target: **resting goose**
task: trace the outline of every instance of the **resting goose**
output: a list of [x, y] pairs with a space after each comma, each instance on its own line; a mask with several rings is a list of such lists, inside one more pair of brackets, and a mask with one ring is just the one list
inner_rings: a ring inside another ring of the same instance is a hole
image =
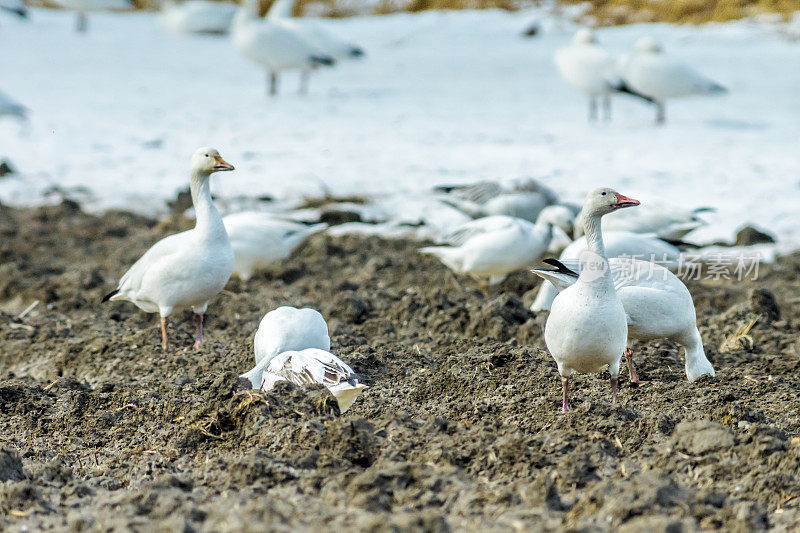
[[307, 92], [307, 74], [315, 67], [321, 65], [330, 66], [334, 64], [335, 60], [289, 29], [281, 24], [258, 18], [258, 3], [253, 0], [245, 0], [236, 14], [231, 27], [234, 45], [241, 54], [265, 68], [268, 74], [268, 93], [272, 96], [277, 94], [278, 75], [285, 70], [297, 70], [301, 72], [300, 94]]
[[302, 309], [284, 306], [267, 313], [262, 319], [254, 338], [255, 367], [240, 377], [247, 381], [251, 387], [269, 391], [278, 381], [290, 381], [297, 384], [319, 383], [327, 387], [336, 398], [342, 412], [346, 411], [366, 386], [358, 383], [358, 379], [350, 367], [330, 352], [330, 341], [327, 324], [321, 314], [315, 310], [306, 308]]
[[222, 34], [227, 33], [237, 9], [237, 4], [207, 0], [187, 0], [179, 3], [169, 0], [161, 6], [160, 22], [165, 29], [174, 33], [191, 33]]
[[535, 224], [523, 219], [500, 215], [486, 217], [472, 221], [462, 226], [445, 238], [450, 246], [433, 246], [420, 249], [421, 253], [434, 255], [454, 272], [468, 274], [478, 277], [489, 277], [489, 285], [495, 285], [503, 281], [509, 273], [525, 268], [539, 260], [541, 256], [547, 252], [553, 237], [553, 226], [559, 227], [567, 231], [571, 228], [571, 216], [561, 216], [563, 211], [544, 208]]
[[442, 193], [439, 200], [475, 218], [493, 215], [504, 215], [525, 219], [532, 222], [536, 221], [539, 214], [544, 207], [558, 203], [558, 198], [552, 190], [533, 179], [527, 179], [522, 181], [508, 185], [490, 181], [484, 181], [469, 185], [457, 186], [442, 186], [435, 188], [437, 192]]
[[290, 256], [293, 251], [311, 235], [327, 229], [328, 224], [320, 224], [308, 225], [293, 221], [277, 218], [273, 215], [256, 212], [242, 212], [225, 216], [223, 220], [235, 257], [234, 273], [247, 282], [257, 269]]
[[203, 344], [203, 317], [210, 300], [223, 289], [233, 271], [234, 255], [222, 219], [212, 200], [209, 181], [212, 173], [220, 171], [231, 171], [235, 168], [223, 160], [218, 151], [212, 148], [199, 148], [192, 157], [191, 164], [190, 189], [196, 217], [196, 224], [194, 229], [166, 237], [153, 245], [128, 271], [121, 279], [117, 289], [104, 297], [102, 301], [115, 300], [128, 300], [145, 312], [152, 313], [159, 312], [161, 317], [162, 349], [167, 350], [167, 328], [168, 318], [175, 309], [192, 307], [196, 328], [195, 349]]
[[668, 99], [689, 96], [718, 94], [728, 92], [724, 87], [700, 74], [684, 63], [671, 58], [665, 55], [660, 44], [652, 37], [645, 37], [637, 41], [633, 51], [622, 58], [618, 65], [618, 70], [627, 85], [636, 91], [653, 99], [657, 107], [656, 121], [659, 125], [665, 121], [665, 101]]
[[365, 56], [362, 48], [342, 40], [307, 20], [302, 20], [292, 17], [295, 0], [276, 0], [266, 14], [266, 19], [272, 22], [280, 24], [289, 29], [324, 53], [336, 60], [356, 59]]
[[579, 89], [589, 97], [589, 121], [597, 120], [597, 99], [602, 98], [605, 120], [611, 120], [611, 95], [617, 93], [627, 93], [648, 101], [652, 100], [630, 89], [616, 73], [616, 61], [599, 43], [593, 31], [583, 27], [575, 35], [570, 45], [557, 51], [554, 57], [554, 62], [560, 75], [565, 82]]
[[[604, 219], [604, 231], [627, 231], [637, 233], [655, 234], [661, 239], [677, 241], [682, 239], [689, 233], [708, 224], [698, 216], [705, 212], [713, 211], [713, 208], [703, 207], [692, 209], [686, 209], [678, 206], [654, 204], [656, 205], [648, 205], [636, 210], [625, 210], [614, 213]], [[575, 222], [575, 239], [583, 235], [583, 225], [580, 219], [581, 215], [579, 212]]]
[[[625, 350], [630, 379], [633, 383], [639, 383], [630, 348], [630, 340], [648, 341], [663, 338], [685, 347], [685, 371], [689, 381], [693, 382], [705, 375], [715, 378], [715, 371], [705, 355], [701, 337], [696, 325], [696, 313], [690, 292], [677, 276], [665, 268], [647, 261], [627, 258], [612, 258], [608, 260], [615, 289], [621, 300], [627, 316], [628, 332], [628, 346]], [[547, 262], [556, 267], [533, 269], [534, 273], [549, 281], [560, 291], [576, 283], [581, 271], [581, 262], [575, 260], [563, 261], [551, 260]]]
[[53, 2], [63, 8], [75, 11], [77, 15], [76, 20], [76, 31], [81, 33], [86, 31], [88, 27], [87, 13], [98, 11], [123, 10], [128, 10], [134, 7], [131, 0], [53, 0]]
[[[625, 231], [603, 231], [603, 237], [608, 257], [629, 257], [658, 262], [669, 267], [676, 266], [682, 252], [678, 247], [663, 240], [652, 234], [643, 234]], [[558, 291], [550, 284], [543, 282], [531, 307], [531, 311], [536, 312], [549, 310]], [[560, 261], [577, 260], [588, 248], [586, 237], [581, 237], [570, 244], [564, 249], [559, 258]]]
[[628, 334], [627, 318], [621, 301], [614, 288], [613, 279], [609, 268], [601, 230], [601, 217], [618, 209], [639, 205], [638, 201], [626, 197], [608, 188], [600, 188], [589, 193], [583, 206], [585, 230], [588, 241], [588, 252], [581, 257], [582, 269], [580, 276], [572, 286], [566, 288], [556, 296], [545, 326], [544, 337], [548, 349], [557, 363], [562, 385], [562, 412], [570, 412], [568, 397], [569, 376], [576, 372], [585, 373], [596, 372], [608, 364], [611, 377], [612, 403], [617, 402], [618, 371]]

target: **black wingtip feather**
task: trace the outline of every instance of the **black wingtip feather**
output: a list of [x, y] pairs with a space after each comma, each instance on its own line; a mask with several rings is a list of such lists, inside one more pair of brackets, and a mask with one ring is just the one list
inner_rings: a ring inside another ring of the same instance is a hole
[[104, 303], [108, 301], [120, 291], [117, 289], [107, 294], [102, 298], [101, 303]]
[[332, 66], [335, 64], [335, 60], [333, 58], [326, 56], [310, 56], [309, 60], [313, 64], [317, 64], [327, 66]]
[[622, 93], [639, 98], [651, 103], [655, 103], [655, 100], [651, 97], [645, 95], [636, 91], [630, 87], [623, 81], [618, 84], [614, 89], [619, 92]]
[[549, 265], [556, 267], [555, 272], [566, 274], [571, 276], [578, 277], [578, 273], [575, 272], [567, 267], [561, 262], [554, 258], [547, 258], [542, 261]]

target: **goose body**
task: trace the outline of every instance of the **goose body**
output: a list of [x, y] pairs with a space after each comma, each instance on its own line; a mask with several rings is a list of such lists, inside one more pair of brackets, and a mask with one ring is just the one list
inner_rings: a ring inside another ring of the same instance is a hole
[[301, 93], [305, 90], [306, 75], [314, 68], [321, 65], [333, 65], [335, 61], [330, 57], [283, 24], [257, 17], [257, 4], [251, 0], [246, 0], [235, 16], [231, 28], [235, 47], [242, 55], [265, 68], [269, 75], [269, 95], [277, 95], [277, 82], [279, 74], [288, 70], [299, 70], [302, 76]]
[[664, 110], [665, 101], [669, 99], [698, 95], [708, 95], [724, 93], [727, 89], [699, 73], [686, 64], [665, 55], [659, 43], [654, 38], [646, 37], [639, 40], [631, 53], [625, 55], [619, 62], [618, 70], [626, 84], [636, 91], [653, 99], [657, 106], [657, 123], [663, 123], [665, 119]]
[[133, 8], [132, 0], [53, 0], [54, 3], [65, 9], [75, 11], [77, 15], [76, 20], [76, 31], [80, 32], [84, 32], [88, 29], [87, 13], [100, 11], [128, 10]]
[[616, 93], [628, 93], [639, 97], [643, 96], [630, 90], [616, 72], [616, 61], [598, 42], [595, 35], [591, 30], [584, 28], [576, 33], [570, 45], [557, 51], [554, 57], [554, 62], [559, 73], [564, 81], [583, 92], [589, 97], [589, 120], [597, 120], [597, 99], [602, 97], [605, 117], [610, 120], [611, 109], [610, 96]]
[[341, 39], [317, 25], [305, 20], [292, 17], [295, 0], [278, 0], [272, 4], [266, 15], [266, 19], [272, 22], [281, 24], [332, 58], [338, 60], [344, 60], [362, 57], [364, 53], [362, 48]]
[[[636, 210], [623, 210], [607, 216], [603, 224], [605, 232], [614, 231], [626, 231], [635, 233], [654, 234], [660, 239], [673, 240], [681, 240], [689, 233], [707, 224], [698, 214], [713, 210], [709, 208], [684, 209], [678, 206], [656, 205], [650, 205]], [[575, 234], [576, 238], [583, 235], [583, 228], [580, 218], [580, 212], [575, 222]]]
[[260, 389], [266, 391], [270, 390], [279, 382], [286, 381], [299, 385], [319, 384], [324, 386], [329, 390], [336, 400], [342, 413], [346, 412], [352, 405], [359, 395], [368, 387], [360, 382], [352, 368], [335, 355], [325, 350], [313, 348], [303, 350], [283, 352], [271, 360], [263, 373]]
[[293, 221], [278, 218], [264, 213], [254, 212], [242, 212], [225, 216], [223, 220], [235, 257], [234, 273], [244, 280], [248, 280], [256, 269], [261, 268], [290, 256], [292, 252], [310, 236], [326, 229], [328, 224], [308, 225]]
[[[663, 240], [652, 234], [643, 234], [626, 231], [603, 231], [603, 239], [608, 257], [628, 257], [657, 262], [663, 265], [671, 266], [676, 265], [681, 253], [678, 247]], [[535, 312], [550, 310], [557, 291], [551, 283], [542, 284], [530, 309]], [[559, 261], [578, 260], [589, 247], [585, 236], [574, 241], [565, 248], [559, 257]]]
[[0, 91], [0, 117], [5, 116], [14, 117], [22, 121], [24, 121], [27, 117], [28, 109], [5, 94]]
[[201, 148], [193, 155], [190, 187], [197, 221], [195, 228], [181, 233], [169, 236], [155, 243], [122, 277], [116, 290], [102, 300], [127, 300], [149, 314], [159, 312], [162, 322], [162, 349], [167, 350], [167, 319], [176, 309], [190, 308], [194, 311], [197, 328], [195, 347], [199, 347], [203, 342], [202, 331], [203, 316], [209, 303], [225, 286], [233, 270], [234, 256], [222, 219], [211, 198], [209, 179], [212, 172], [233, 170], [232, 166], [225, 162], [214, 148]]
[[189, 0], [179, 3], [171, 1], [164, 4], [161, 11], [160, 20], [164, 28], [173, 33], [203, 33], [220, 34], [227, 33], [237, 9], [236, 5], [232, 3], [206, 0]]
[[612, 402], [616, 403], [618, 372], [621, 358], [626, 346], [628, 332], [627, 319], [621, 300], [615, 290], [604, 247], [600, 224], [601, 216], [620, 208], [638, 205], [637, 201], [629, 199], [610, 189], [602, 188], [590, 192], [584, 204], [584, 221], [589, 251], [581, 259], [583, 269], [576, 282], [559, 293], [554, 300], [545, 326], [544, 337], [548, 349], [557, 364], [562, 383], [562, 411], [566, 412], [570, 410], [568, 398], [568, 382], [570, 374], [596, 372], [608, 364], [611, 377]]
[[304, 308], [300, 309], [287, 306], [282, 306], [265, 314], [260, 323], [254, 338], [254, 348], [256, 367], [240, 377], [247, 379], [253, 388], [258, 388], [261, 384], [262, 373], [271, 360], [281, 353], [288, 351], [298, 351], [310, 348], [316, 348], [326, 351], [330, 350], [330, 339], [326, 322], [320, 313], [314, 309]]
[[23, 0], [0, 0], [0, 10], [7, 11], [5, 12], [11, 13], [21, 18], [27, 18], [28, 14], [28, 10], [26, 5]]
[[506, 185], [491, 181], [486, 181], [464, 186], [437, 187], [437, 191], [441, 193], [440, 200], [462, 211], [472, 217], [477, 218], [495, 215], [504, 215], [525, 219], [532, 222], [536, 221], [543, 208], [558, 203], [558, 198], [552, 190], [533, 179], [529, 179], [510, 185]]
[[[631, 340], [649, 341], [664, 338], [683, 346], [685, 351], [685, 371], [689, 381], [693, 382], [703, 375], [715, 377], [715, 371], [705, 355], [701, 337], [696, 325], [696, 313], [690, 292], [677, 276], [665, 268], [647, 261], [627, 258], [610, 258], [609, 264], [615, 290], [619, 296], [627, 317], [629, 345]], [[552, 261], [559, 266], [555, 268], [533, 269], [536, 274], [552, 283], [560, 292], [578, 281], [581, 269], [580, 261]], [[629, 348], [626, 352], [632, 382], [638, 380]]]
[[472, 221], [462, 226], [446, 237], [449, 246], [437, 246], [422, 248], [419, 252], [433, 255], [452, 270], [458, 273], [464, 273], [479, 277], [487, 277], [492, 285], [501, 282], [509, 273], [525, 268], [538, 260], [548, 249], [551, 243], [554, 225], [571, 223], [570, 218], [563, 220], [551, 218], [549, 210], [544, 209], [535, 224], [523, 219], [500, 215], [486, 217]]

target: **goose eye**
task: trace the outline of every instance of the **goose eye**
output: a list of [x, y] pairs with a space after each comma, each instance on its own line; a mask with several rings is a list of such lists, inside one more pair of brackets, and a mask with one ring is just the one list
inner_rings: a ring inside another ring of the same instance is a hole
[[601, 195], [605, 196], [607, 193], [606, 192], [602, 192]]

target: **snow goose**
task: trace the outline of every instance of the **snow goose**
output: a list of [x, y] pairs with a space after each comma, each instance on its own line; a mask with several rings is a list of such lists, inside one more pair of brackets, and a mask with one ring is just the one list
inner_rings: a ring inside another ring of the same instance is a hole
[[[628, 258], [609, 258], [609, 264], [615, 289], [621, 300], [627, 316], [628, 332], [628, 347], [624, 350], [630, 378], [633, 383], [639, 383], [630, 348], [630, 340], [648, 341], [665, 338], [683, 347], [685, 354], [685, 371], [689, 381], [693, 382], [705, 375], [715, 378], [715, 371], [705, 355], [701, 337], [696, 325], [696, 313], [690, 292], [677, 276], [668, 270], [651, 262]], [[555, 268], [537, 268], [532, 272], [549, 281], [560, 291], [572, 285], [578, 280], [581, 269], [581, 261], [571, 260], [567, 261], [545, 260]]]
[[343, 60], [359, 58], [365, 56], [362, 48], [351, 43], [344, 41], [307, 20], [302, 20], [292, 17], [295, 0], [276, 0], [269, 9], [266, 16], [267, 20], [283, 25], [310, 43], [324, 53], [336, 60]]
[[222, 34], [227, 33], [237, 9], [236, 4], [206, 0], [189, 0], [179, 3], [170, 0], [161, 6], [160, 22], [166, 30], [175, 33], [193, 33]]
[[660, 44], [652, 37], [644, 37], [636, 43], [633, 51], [621, 58], [617, 70], [630, 88], [653, 99], [657, 107], [656, 122], [660, 124], [665, 121], [665, 101], [668, 99], [696, 95], [720, 94], [727, 91], [724, 87], [700, 74], [684, 63], [676, 60], [665, 55]]
[[[608, 257], [631, 257], [660, 263], [669, 267], [676, 266], [682, 251], [676, 246], [665, 241], [652, 234], [643, 234], [625, 231], [608, 231], [603, 233], [605, 247]], [[541, 285], [530, 311], [536, 312], [549, 310], [557, 292], [553, 284], [545, 283]], [[585, 236], [570, 243], [563, 251], [559, 257], [559, 261], [577, 260], [589, 247]]]
[[307, 74], [315, 67], [321, 65], [332, 66], [336, 61], [283, 25], [271, 21], [258, 18], [258, 4], [253, 0], [245, 0], [235, 16], [231, 27], [234, 45], [240, 53], [252, 61], [266, 68], [268, 75], [268, 91], [271, 96], [277, 95], [278, 75], [285, 70], [297, 70], [301, 72], [301, 83], [299, 89], [300, 94], [307, 92]]
[[484, 181], [469, 185], [457, 186], [442, 186], [435, 188], [437, 192], [441, 193], [440, 200], [458, 209], [474, 218], [478, 218], [493, 215], [505, 215], [525, 219], [534, 223], [543, 208], [558, 202], [558, 198], [552, 190], [533, 179], [528, 179], [507, 185], [492, 181]]
[[195, 349], [203, 344], [203, 317], [210, 300], [223, 289], [233, 271], [234, 255], [222, 219], [212, 200], [209, 181], [212, 173], [220, 171], [231, 171], [235, 168], [223, 160], [217, 150], [212, 148], [199, 148], [191, 158], [190, 189], [196, 217], [196, 224], [194, 229], [166, 237], [153, 245], [128, 271], [121, 279], [117, 289], [104, 297], [102, 301], [115, 300], [128, 300], [145, 312], [152, 313], [159, 312], [161, 317], [162, 349], [167, 350], [167, 320], [175, 309], [191, 307], [194, 313], [196, 332]]
[[13, 14], [21, 18], [27, 18], [28, 14], [27, 6], [23, 0], [0, 0], [0, 10], [2, 10]]
[[0, 91], [0, 117], [5, 116], [14, 117], [22, 121], [26, 120], [28, 111], [25, 107]]
[[561, 211], [544, 209], [535, 224], [523, 219], [500, 215], [491, 216], [472, 221], [462, 226], [445, 238], [451, 246], [433, 246], [420, 249], [421, 253], [434, 255], [454, 272], [469, 274], [476, 277], [489, 277], [489, 285], [495, 285], [503, 281], [509, 273], [522, 269], [536, 262], [549, 248], [553, 235], [553, 225], [566, 230], [571, 229], [571, 217], [560, 217]]
[[608, 365], [611, 377], [612, 403], [616, 403], [619, 366], [626, 343], [628, 333], [627, 318], [621, 301], [615, 290], [611, 273], [609, 268], [601, 230], [601, 217], [618, 209], [639, 205], [638, 201], [626, 197], [608, 188], [600, 188], [589, 193], [584, 204], [584, 215], [585, 232], [588, 239], [588, 252], [581, 257], [582, 271], [575, 283], [558, 294], [553, 302], [552, 309], [545, 326], [544, 337], [548, 350], [557, 363], [562, 385], [562, 412], [570, 412], [568, 397], [569, 376], [575, 372], [587, 373], [599, 371], [603, 366]]
[[225, 216], [223, 220], [235, 257], [234, 273], [244, 280], [249, 280], [255, 270], [290, 256], [293, 251], [311, 235], [327, 229], [328, 224], [320, 224], [308, 225], [290, 220], [277, 218], [273, 215], [256, 212], [242, 212]]
[[554, 62], [559, 73], [564, 81], [585, 93], [589, 98], [589, 121], [597, 120], [597, 99], [602, 97], [604, 116], [607, 121], [611, 119], [611, 95], [615, 93], [626, 93], [649, 101], [653, 100], [630, 89], [616, 73], [616, 60], [599, 44], [594, 32], [587, 28], [582, 28], [575, 35], [570, 45], [557, 51], [554, 57]]
[[[662, 239], [676, 241], [683, 239], [687, 234], [707, 224], [708, 223], [698, 216], [703, 213], [713, 211], [713, 208], [703, 207], [692, 209], [688, 209], [678, 206], [651, 204], [636, 210], [625, 210], [611, 214], [604, 220], [604, 230], [609, 231], [628, 231], [638, 233], [652, 233]], [[583, 235], [583, 225], [580, 220], [581, 215], [579, 212], [575, 222], [575, 239]]]
[[63, 8], [77, 12], [76, 25], [76, 31], [81, 32], [85, 32], [88, 27], [87, 13], [98, 11], [123, 10], [128, 10], [134, 7], [131, 0], [53, 0], [53, 2]]

